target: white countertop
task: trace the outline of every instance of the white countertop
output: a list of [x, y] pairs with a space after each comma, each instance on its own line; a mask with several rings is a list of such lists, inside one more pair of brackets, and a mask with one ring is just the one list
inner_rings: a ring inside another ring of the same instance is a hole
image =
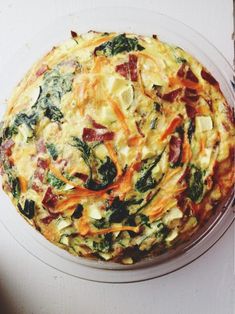
[[[216, 244], [205, 254], [193, 263], [178, 271], [164, 277], [145, 282], [124, 285], [104, 284], [89, 282], [68, 276], [43, 264], [21, 248], [0, 223], [0, 314], [12, 313], [33, 314], [91, 314], [100, 313], [104, 314], [129, 313], [141, 314], [145, 313], [172, 314], [235, 314], [234, 225], [229, 229], [220, 241]], [[0, 0], [0, 66], [4, 63], [25, 43], [42, 28], [42, 24], [48, 24], [57, 17], [82, 9], [100, 6], [124, 6], [147, 7], [174, 17], [193, 27], [200, 32], [218, 48], [232, 64], [233, 60], [233, 44], [231, 38], [233, 29], [232, 10], [232, 0], [159, 0], [132, 1], [128, 0], [110, 1], [43, 0], [38, 1], [28, 0], [13, 1], [9, 0]]]

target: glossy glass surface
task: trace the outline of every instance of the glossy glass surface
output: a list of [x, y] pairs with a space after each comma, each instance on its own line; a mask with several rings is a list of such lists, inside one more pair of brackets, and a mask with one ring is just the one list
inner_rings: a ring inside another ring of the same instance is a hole
[[[233, 78], [232, 68], [218, 50], [197, 32], [185, 25], [169, 17], [148, 10], [113, 8], [104, 8], [80, 12], [61, 18], [38, 34], [16, 54], [14, 59], [1, 70], [1, 89], [0, 102], [3, 103], [9, 96], [13, 88], [34, 62], [53, 47], [69, 37], [72, 30], [82, 33], [90, 30], [105, 31], [130, 32], [147, 35], [157, 34], [161, 40], [177, 45], [189, 52], [211, 71], [220, 84], [222, 90], [229, 104], [233, 106], [235, 98], [231, 82]], [[176, 270], [191, 262], [207, 251], [224, 233], [234, 220], [234, 212], [232, 206], [232, 195], [218, 208], [217, 212], [205, 226], [186, 243], [159, 256], [145, 259], [137, 264], [127, 266], [106, 262], [90, 260], [73, 256], [50, 243], [30, 226], [25, 221], [17, 212], [6, 195], [0, 190], [1, 207], [0, 212], [0, 218], [3, 224], [17, 241], [21, 245], [29, 252], [43, 262], [61, 271], [77, 277], [93, 281], [123, 283], [140, 281], [158, 277]], [[1, 105], [0, 112], [1, 117], [7, 106]]]

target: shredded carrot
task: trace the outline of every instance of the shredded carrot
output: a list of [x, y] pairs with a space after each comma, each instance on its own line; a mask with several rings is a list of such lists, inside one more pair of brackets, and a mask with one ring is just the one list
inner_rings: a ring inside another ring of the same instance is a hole
[[127, 142], [128, 142], [128, 146], [132, 147], [134, 146], [138, 146], [142, 140], [142, 139], [138, 134], [137, 136], [133, 136], [129, 138]]
[[116, 166], [117, 170], [117, 176], [120, 176], [122, 172], [122, 170], [119, 164], [116, 151], [115, 151], [113, 146], [111, 142], [107, 141], [105, 141], [104, 144], [108, 151], [109, 155]]
[[181, 125], [182, 121], [182, 118], [180, 116], [176, 116], [170, 123], [170, 124], [162, 135], [161, 138], [161, 140], [163, 140], [169, 135], [173, 133], [177, 127]]
[[197, 114], [198, 113], [202, 115], [207, 115], [211, 114], [210, 110], [208, 105], [200, 105], [196, 107]]
[[26, 179], [22, 176], [19, 176], [19, 180], [20, 184], [21, 192], [25, 193], [27, 190], [28, 183]]
[[104, 56], [96, 56], [94, 59], [94, 66], [92, 70], [92, 72], [96, 73], [101, 71], [102, 66], [108, 63], [108, 59]]
[[109, 100], [115, 113], [123, 128], [127, 136], [128, 135], [130, 134], [130, 131], [126, 122], [126, 120], [125, 116], [120, 108], [119, 104], [111, 98], [109, 96]]
[[200, 143], [200, 153], [202, 153], [203, 154], [205, 149], [205, 145], [206, 143], [204, 134], [201, 134]]
[[78, 225], [79, 233], [82, 235], [87, 235], [85, 234], [89, 233], [90, 227], [86, 217], [83, 215], [78, 221]]
[[190, 146], [187, 135], [185, 133], [184, 136], [183, 148], [182, 155], [182, 162], [185, 163], [189, 162], [190, 158], [191, 160], [192, 154], [191, 148]]

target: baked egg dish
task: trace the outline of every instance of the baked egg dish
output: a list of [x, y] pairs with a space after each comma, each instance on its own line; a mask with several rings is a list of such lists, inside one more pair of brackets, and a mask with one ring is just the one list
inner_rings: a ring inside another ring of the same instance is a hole
[[12, 93], [0, 129], [0, 167], [3, 188], [21, 215], [49, 241], [74, 255], [131, 265], [147, 256], [159, 255], [190, 239], [214, 215], [219, 204], [230, 195], [235, 181], [234, 168], [234, 138], [235, 132], [233, 111], [226, 101], [217, 81], [207, 69], [188, 53], [179, 47], [163, 42], [155, 34], [151, 37], [125, 33], [103, 33], [93, 31], [80, 35], [72, 31], [70, 39], [54, 48], [32, 67]]

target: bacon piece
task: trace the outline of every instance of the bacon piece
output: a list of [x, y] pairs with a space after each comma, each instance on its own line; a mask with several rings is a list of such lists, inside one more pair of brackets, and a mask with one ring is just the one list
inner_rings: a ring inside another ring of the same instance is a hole
[[41, 223], [42, 222], [47, 225], [53, 220], [57, 218], [58, 218], [59, 214], [60, 213], [51, 213], [50, 215], [46, 217], [41, 219]]
[[137, 81], [138, 77], [137, 72], [137, 60], [138, 60], [136, 55], [131, 55], [130, 53], [129, 57], [129, 61], [122, 64], [116, 66], [115, 71], [119, 73], [119, 74], [123, 76], [127, 79], [130, 77], [131, 81]]
[[46, 146], [43, 139], [39, 139], [36, 144], [36, 148], [38, 153], [46, 153], [47, 149], [46, 150]]
[[168, 93], [163, 95], [162, 98], [162, 99], [167, 101], [169, 102], [173, 102], [180, 93], [182, 90], [182, 88], [178, 88], [178, 89], [172, 91]]
[[58, 199], [57, 195], [53, 194], [52, 191], [51, 187], [48, 187], [47, 191], [46, 192], [42, 201], [42, 204], [47, 208], [51, 208], [55, 207], [56, 204]]
[[71, 34], [72, 38], [76, 38], [78, 36], [76, 32], [71, 30]]
[[186, 74], [186, 79], [187, 79], [193, 82], [198, 83], [199, 81], [195, 74], [193, 73], [191, 69], [188, 69], [187, 73]]
[[177, 76], [183, 78], [185, 75], [185, 64], [183, 63], [179, 69], [177, 73]]
[[202, 69], [201, 74], [202, 78], [212, 85], [214, 86], [219, 84], [218, 83], [214, 77], [209, 73]]
[[35, 182], [33, 182], [31, 187], [34, 191], [38, 192], [42, 192], [43, 191], [41, 187]]
[[119, 74], [123, 76], [127, 79], [128, 79], [129, 71], [129, 67], [128, 63], [122, 63], [124, 64], [117, 65], [115, 69], [115, 71], [119, 73]]
[[37, 70], [36, 75], [38, 78], [40, 76], [48, 70], [48, 66], [44, 64]]
[[197, 94], [197, 90], [190, 88], [186, 88], [185, 90], [185, 94], [183, 98], [182, 96], [182, 100], [186, 101], [184, 102], [190, 101], [194, 102], [198, 101], [200, 96]]
[[1, 148], [5, 155], [10, 156], [12, 153], [12, 149], [11, 151], [12, 147], [16, 144], [15, 143], [12, 139], [9, 139], [2, 143]]
[[44, 169], [47, 169], [49, 165], [49, 164], [48, 160], [45, 160], [41, 158], [38, 158], [37, 163], [37, 167]]
[[173, 135], [171, 138], [169, 145], [170, 149], [169, 154], [169, 162], [176, 163], [179, 159], [181, 151], [181, 148], [182, 142], [181, 138]]
[[129, 58], [129, 66], [131, 81], [137, 81], [138, 77], [137, 72], [137, 56], [135, 55], [131, 55], [130, 53]]
[[106, 127], [101, 124], [98, 123], [88, 115], [89, 116], [87, 116], [90, 121], [92, 125], [95, 129], [108, 129]]
[[88, 178], [88, 175], [81, 173], [75, 172], [77, 173], [73, 174], [74, 176], [80, 179], [84, 182], [86, 182]]
[[95, 130], [90, 128], [84, 128], [83, 131], [83, 136], [82, 134], [83, 141], [91, 142], [96, 141], [104, 141], [113, 140], [114, 136], [114, 132], [108, 131]]
[[185, 108], [186, 106], [186, 110], [188, 117], [193, 118], [195, 117], [197, 113], [196, 109], [192, 104], [186, 103]]

